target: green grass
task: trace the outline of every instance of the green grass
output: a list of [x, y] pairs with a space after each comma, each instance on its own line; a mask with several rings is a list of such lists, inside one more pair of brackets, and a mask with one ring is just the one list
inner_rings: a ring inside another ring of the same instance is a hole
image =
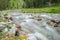
[[[58, 4], [55, 6], [46, 7], [38, 8], [25, 8], [13, 9], [14, 10], [20, 10], [25, 13], [60, 13], [60, 4]], [[7, 10], [12, 10], [10, 9], [9, 9]], [[4, 10], [3, 9], [3, 11], [4, 11]]]
[[25, 8], [19, 9], [26, 13], [60, 13], [60, 4], [58, 5], [49, 7], [39, 8]]

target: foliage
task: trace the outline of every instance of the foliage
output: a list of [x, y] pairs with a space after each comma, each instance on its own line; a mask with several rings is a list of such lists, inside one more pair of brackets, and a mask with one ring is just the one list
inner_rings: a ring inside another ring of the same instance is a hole
[[60, 0], [17, 0], [19, 1], [15, 0], [0, 0], [0, 10], [11, 9], [18, 9], [23, 7], [26, 8], [34, 8], [43, 7], [47, 5], [50, 6], [50, 4], [59, 3], [60, 3]]
[[25, 4], [24, 2], [25, 6], [23, 7], [29, 8], [34, 7], [32, 8], [36, 7], [40, 7], [44, 5], [43, 4], [44, 0], [24, 0]]
[[24, 6], [23, 4], [24, 8], [34, 8], [43, 7], [49, 5], [47, 6], [52, 6], [52, 4], [59, 3], [60, 1], [58, 0], [23, 0], [24, 2]]
[[0, 10], [12, 9], [16, 9], [21, 8], [21, 6], [22, 0], [17, 0], [19, 1], [15, 0], [0, 0]]
[[1, 18], [0, 17], [0, 22], [6, 22], [8, 20]]
[[60, 13], [60, 4], [58, 5], [49, 7], [37, 8], [26, 8], [20, 9], [25, 13]]
[[8, 1], [10, 0], [0, 0], [0, 10], [5, 10], [8, 6]]
[[8, 13], [5, 13], [4, 16], [8, 16]]
[[8, 9], [16, 9], [21, 8], [21, 6], [22, 0], [17, 0], [19, 1], [15, 0], [10, 0], [8, 4]]

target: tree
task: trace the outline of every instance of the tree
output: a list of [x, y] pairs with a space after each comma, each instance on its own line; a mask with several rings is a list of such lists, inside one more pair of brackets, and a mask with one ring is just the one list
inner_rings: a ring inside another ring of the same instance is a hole
[[7, 8], [8, 6], [8, 4], [9, 0], [0, 0], [0, 10], [3, 10]]
[[44, 0], [23, 0], [25, 3], [27, 8], [35, 7], [33, 8], [37, 7], [40, 7], [44, 5]]

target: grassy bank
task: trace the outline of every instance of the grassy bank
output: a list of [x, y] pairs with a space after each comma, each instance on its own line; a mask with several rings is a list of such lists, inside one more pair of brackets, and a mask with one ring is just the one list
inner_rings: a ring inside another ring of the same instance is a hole
[[[13, 9], [6, 9], [9, 10], [20, 10], [25, 13], [60, 13], [60, 4], [59, 4], [55, 6], [46, 7], [38, 8], [25, 8]], [[2, 10], [5, 11], [7, 10]], [[1, 11], [0, 10], [0, 12], [1, 12]]]
[[21, 10], [26, 13], [60, 13], [60, 5], [56, 5], [56, 6], [47, 7], [41, 8], [22, 8]]

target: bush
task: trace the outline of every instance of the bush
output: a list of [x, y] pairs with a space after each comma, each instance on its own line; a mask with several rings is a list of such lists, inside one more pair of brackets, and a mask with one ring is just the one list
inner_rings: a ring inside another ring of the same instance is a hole
[[8, 1], [10, 0], [0, 0], [0, 10], [5, 10], [7, 8], [8, 4]]
[[23, 0], [25, 5], [22, 5], [26, 8], [31, 8], [34, 7], [32, 8], [40, 7], [44, 5], [44, 0]]
[[22, 0], [17, 0], [19, 1], [15, 0], [10, 0], [8, 4], [8, 9], [18, 9], [22, 7], [22, 6], [21, 3], [22, 5]]

